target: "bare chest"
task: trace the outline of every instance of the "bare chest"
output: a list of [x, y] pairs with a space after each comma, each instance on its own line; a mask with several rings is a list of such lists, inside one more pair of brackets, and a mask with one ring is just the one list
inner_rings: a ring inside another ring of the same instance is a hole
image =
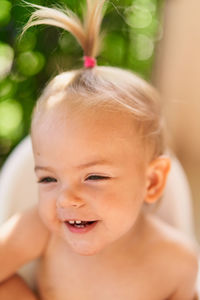
[[45, 256], [41, 262], [38, 272], [38, 284], [40, 296], [42, 300], [94, 300], [125, 300], [166, 300], [172, 285], [158, 269], [155, 273], [155, 265], [151, 263], [145, 265], [145, 269], [142, 263], [132, 264], [132, 260], [126, 258], [113, 261], [111, 259], [105, 263], [100, 261], [91, 260], [91, 257], [86, 257], [83, 259], [76, 256], [62, 255], [61, 254], [57, 255], [56, 250], [51, 249], [47, 256]]

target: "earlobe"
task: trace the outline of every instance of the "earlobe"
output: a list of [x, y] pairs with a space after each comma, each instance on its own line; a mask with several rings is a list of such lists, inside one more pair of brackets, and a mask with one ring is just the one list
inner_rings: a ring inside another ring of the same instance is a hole
[[164, 190], [166, 184], [167, 176], [170, 170], [170, 164], [171, 166], [170, 160], [168, 157], [163, 155], [158, 157], [149, 164], [147, 172], [147, 180], [146, 193], [145, 202], [150, 204], [155, 202], [161, 197]]

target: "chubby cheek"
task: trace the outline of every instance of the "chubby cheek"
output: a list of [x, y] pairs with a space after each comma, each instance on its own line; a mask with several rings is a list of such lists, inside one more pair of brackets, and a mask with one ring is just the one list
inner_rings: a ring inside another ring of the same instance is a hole
[[107, 226], [120, 229], [125, 230], [134, 224], [141, 210], [143, 203], [145, 194], [145, 190], [141, 185], [139, 189], [138, 186], [133, 187], [131, 184], [127, 185], [119, 186], [117, 189], [108, 191], [101, 194], [100, 197], [96, 197], [96, 208], [99, 213], [102, 217], [107, 225]]
[[42, 220], [47, 227], [50, 231], [57, 231], [59, 228], [60, 222], [57, 216], [56, 211], [56, 200], [55, 202], [53, 198], [49, 199], [45, 197], [39, 193], [39, 208], [38, 206], [40, 216]]

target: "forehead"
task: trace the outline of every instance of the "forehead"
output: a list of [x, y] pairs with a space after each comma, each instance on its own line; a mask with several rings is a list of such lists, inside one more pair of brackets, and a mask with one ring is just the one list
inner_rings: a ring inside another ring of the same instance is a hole
[[68, 108], [55, 110], [43, 116], [42, 120], [35, 125], [32, 131], [32, 136], [34, 153], [36, 158], [51, 156], [52, 159], [58, 160], [64, 155], [70, 159], [79, 159], [80, 163], [91, 156], [104, 159], [105, 158], [119, 159], [119, 157], [124, 158], [128, 155], [138, 156], [141, 151], [141, 143], [136, 130], [133, 119], [128, 113], [117, 111], [112, 111], [104, 109], [92, 109], [85, 111], [76, 110]]

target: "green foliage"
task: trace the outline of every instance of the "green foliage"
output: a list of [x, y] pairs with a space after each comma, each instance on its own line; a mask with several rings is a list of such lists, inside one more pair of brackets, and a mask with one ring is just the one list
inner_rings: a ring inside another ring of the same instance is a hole
[[[31, 115], [33, 107], [46, 82], [61, 71], [82, 67], [82, 58], [83, 54], [81, 49], [77, 42], [69, 33], [51, 26], [39, 26], [35, 28], [30, 28], [19, 41], [19, 37], [23, 26], [27, 21], [30, 16], [32, 9], [21, 1], [7, 0], [1, 0], [0, 3], [0, 166], [14, 146], [25, 136], [29, 133]], [[150, 79], [156, 41], [160, 35], [159, 11], [162, 4], [162, 0], [111, 0], [107, 2], [107, 7], [103, 23], [103, 29], [106, 34], [103, 45], [101, 54], [98, 58], [98, 65], [111, 65], [133, 70], [148, 80]], [[29, 2], [49, 6], [67, 6], [81, 17], [82, 9], [87, 2], [84, 0], [60, 0], [56, 1], [44, 0], [32, 0]]]
[[4, 26], [8, 24], [11, 18], [11, 13], [10, 15], [11, 7], [11, 3], [7, 0], [1, 0], [0, 5], [0, 26]]

